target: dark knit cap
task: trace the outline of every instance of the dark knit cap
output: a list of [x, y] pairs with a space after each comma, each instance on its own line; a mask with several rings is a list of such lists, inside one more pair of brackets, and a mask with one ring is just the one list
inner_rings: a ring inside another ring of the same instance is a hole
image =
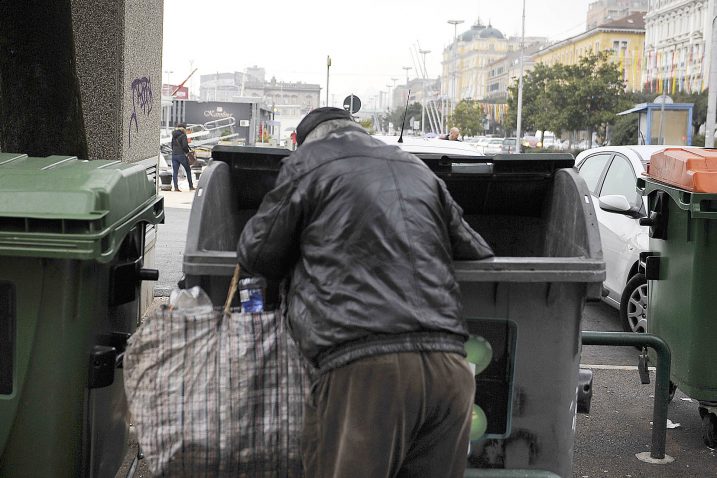
[[301, 145], [309, 134], [315, 128], [321, 123], [331, 120], [338, 119], [342, 119], [353, 120], [351, 114], [345, 110], [333, 107], [320, 107], [309, 112], [300, 122], [296, 129], [297, 137], [297, 144]]

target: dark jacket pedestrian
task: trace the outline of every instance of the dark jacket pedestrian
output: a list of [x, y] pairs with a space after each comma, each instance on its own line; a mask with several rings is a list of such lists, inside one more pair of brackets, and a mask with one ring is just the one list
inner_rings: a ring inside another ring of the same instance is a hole
[[186, 174], [190, 190], [194, 190], [190, 165], [187, 156], [190, 150], [186, 133], [186, 124], [180, 123], [172, 133], [171, 147], [172, 149], [172, 160], [173, 178], [174, 190], [179, 192], [178, 179], [179, 166], [184, 167]]
[[462, 212], [438, 177], [417, 157], [372, 138], [342, 109], [320, 108], [307, 115], [297, 129], [298, 150], [284, 160], [274, 190], [267, 194], [255, 216], [246, 224], [238, 244], [238, 260], [245, 271], [277, 280], [289, 274], [288, 323], [303, 354], [321, 373], [307, 401], [303, 441], [305, 473], [313, 477], [394, 476], [403, 472], [417, 476], [463, 476], [475, 383], [465, 359], [464, 344], [468, 334], [461, 312], [461, 302], [452, 259], [480, 259], [492, 256], [491, 248], [462, 218]]

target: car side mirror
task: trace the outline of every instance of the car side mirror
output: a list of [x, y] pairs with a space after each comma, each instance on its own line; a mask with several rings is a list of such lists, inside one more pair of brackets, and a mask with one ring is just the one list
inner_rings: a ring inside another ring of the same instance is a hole
[[633, 218], [638, 218], [642, 216], [638, 208], [633, 207], [624, 195], [606, 195], [599, 198], [599, 207], [604, 211], [626, 215]]

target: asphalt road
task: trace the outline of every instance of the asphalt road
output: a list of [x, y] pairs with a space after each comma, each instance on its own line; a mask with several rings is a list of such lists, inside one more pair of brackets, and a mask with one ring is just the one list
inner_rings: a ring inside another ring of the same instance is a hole
[[[637, 459], [635, 454], [651, 450], [651, 425], [654, 400], [654, 372], [651, 372], [651, 384], [642, 386], [636, 368], [639, 350], [631, 347], [584, 346], [580, 366], [593, 369], [593, 395], [590, 415], [579, 414], [577, 418], [573, 473], [574, 478], [600, 477], [693, 478], [717, 477], [717, 454], [703, 444], [701, 436], [701, 422], [698, 412], [698, 404], [678, 390], [668, 408], [668, 420], [680, 426], [667, 430], [666, 445], [666, 454], [674, 458], [674, 462], [667, 464], [648, 464]], [[603, 303], [590, 303], [584, 309], [582, 330], [611, 331], [621, 331], [618, 311]]]
[[[675, 462], [662, 465], [644, 463], [636, 458], [636, 454], [650, 450], [654, 387], [654, 371], [651, 385], [642, 385], [636, 370], [638, 351], [631, 347], [611, 347], [585, 346], [581, 358], [582, 368], [592, 368], [594, 375], [592, 406], [589, 414], [579, 414], [577, 418], [573, 478], [609, 477], [684, 478], [717, 477], [717, 457], [714, 451], [703, 445], [697, 404], [678, 390], [668, 412], [668, 418], [679, 426], [667, 431], [666, 452]], [[191, 203], [190, 193], [167, 193], [166, 223], [160, 226], [156, 260], [161, 273], [155, 295], [165, 296], [181, 276], [181, 262]], [[582, 330], [621, 331], [618, 312], [604, 303], [590, 303], [585, 306], [582, 324]], [[136, 476], [145, 477], [150, 476], [145, 465], [141, 462]], [[131, 443], [128, 461], [136, 447]], [[126, 467], [117, 476], [125, 476]], [[155, 304], [167, 299], [157, 298]]]

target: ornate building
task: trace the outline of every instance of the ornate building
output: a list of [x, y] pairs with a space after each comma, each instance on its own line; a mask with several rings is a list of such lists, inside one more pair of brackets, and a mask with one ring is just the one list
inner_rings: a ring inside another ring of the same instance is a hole
[[645, 27], [642, 13], [635, 13], [627, 17], [606, 23], [586, 32], [550, 45], [537, 53], [534, 58], [535, 63], [544, 63], [548, 65], [559, 63], [569, 65], [578, 63], [581, 58], [589, 52], [611, 51], [611, 61], [618, 63], [627, 91], [640, 91], [642, 88], [640, 63], [643, 57], [643, 49], [645, 34]]
[[711, 17], [709, 13], [714, 11], [715, 0], [650, 0], [648, 12], [645, 17], [645, 26], [646, 30], [644, 54], [642, 64], [642, 81], [646, 91], [659, 93], [665, 90], [671, 94], [679, 92], [691, 93], [703, 91], [708, 85], [711, 37]]
[[[505, 37], [502, 32], [490, 25], [484, 25], [478, 20], [470, 29], [457, 36], [456, 41], [447, 46], [443, 51], [441, 85], [441, 95], [450, 99], [454, 97], [457, 102], [465, 98], [484, 99], [489, 95], [489, 66], [512, 52], [520, 49], [520, 37]], [[546, 39], [540, 37], [525, 37], [525, 46], [541, 42], [545, 43]], [[455, 75], [455, 93], [452, 89]]]

